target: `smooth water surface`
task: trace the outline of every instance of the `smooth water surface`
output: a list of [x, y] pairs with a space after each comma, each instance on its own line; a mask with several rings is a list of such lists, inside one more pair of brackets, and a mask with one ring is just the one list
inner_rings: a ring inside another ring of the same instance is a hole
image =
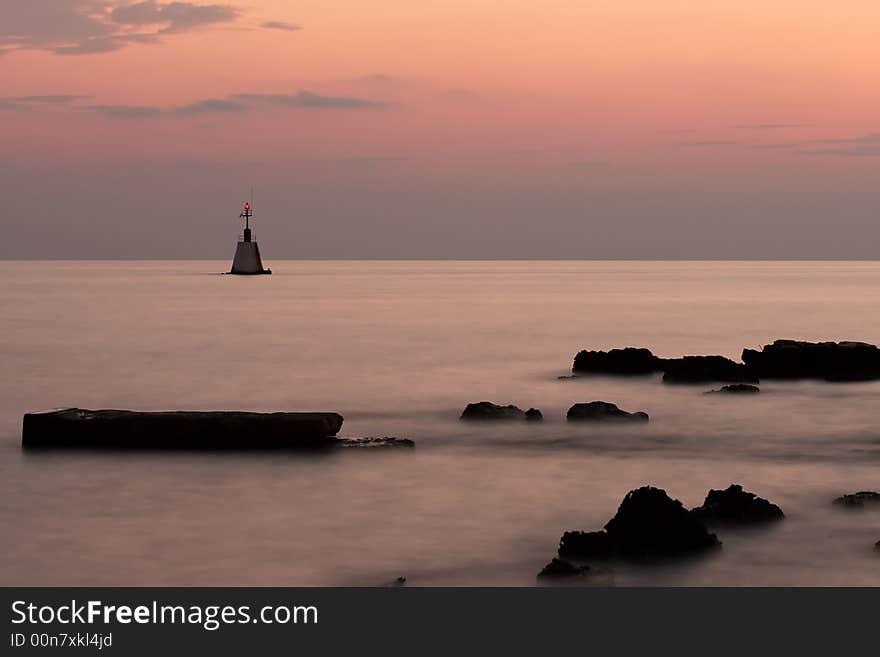
[[[781, 505], [789, 517], [772, 529], [719, 532], [725, 547], [711, 557], [651, 567], [618, 565], [600, 583], [622, 585], [880, 585], [880, 512], [845, 512], [829, 504], [840, 493], [880, 488], [880, 383], [764, 382], [759, 397], [704, 396], [707, 386], [666, 386], [658, 378], [562, 380], [577, 349], [645, 345], [661, 356], [718, 353], [738, 359], [741, 350], [780, 338], [880, 340], [880, 264], [821, 262], [267, 262], [275, 274], [267, 277], [220, 276], [228, 262], [2, 262], [0, 296], [0, 518], [6, 539], [0, 577], [3, 585], [379, 585], [404, 575], [410, 585], [532, 585], [566, 529], [599, 529], [631, 487], [656, 484], [691, 507], [700, 504], [708, 489], [738, 482]], [[23, 453], [20, 448], [21, 417], [25, 411], [65, 406], [144, 409], [328, 410], [344, 414], [344, 436], [406, 436], [418, 442], [415, 450], [347, 450], [330, 454]], [[565, 411], [572, 403], [599, 399], [651, 414], [650, 425], [625, 428], [565, 424]], [[543, 424], [472, 425], [457, 421], [466, 402], [484, 400], [543, 409]]]

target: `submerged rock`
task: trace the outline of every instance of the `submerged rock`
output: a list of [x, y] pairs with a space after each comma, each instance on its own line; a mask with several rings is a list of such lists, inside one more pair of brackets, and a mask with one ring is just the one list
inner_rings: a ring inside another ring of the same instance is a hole
[[862, 509], [871, 506], [875, 506], [880, 508], [880, 493], [872, 491], [862, 491], [852, 494], [846, 494], [833, 500], [835, 504], [849, 508], [858, 509]]
[[573, 373], [592, 374], [641, 375], [650, 374], [660, 370], [660, 359], [653, 355], [651, 351], [645, 348], [627, 347], [623, 349], [613, 349], [609, 351], [591, 351], [583, 350], [577, 353], [574, 359], [572, 369]]
[[542, 412], [538, 409], [534, 408], [529, 408], [525, 413], [525, 419], [529, 421], [539, 421], [543, 420], [543, 416]]
[[411, 448], [415, 446], [415, 442], [409, 438], [389, 437], [365, 437], [361, 438], [340, 438], [337, 442], [337, 447], [348, 448]]
[[764, 345], [760, 351], [749, 349], [743, 351], [742, 358], [746, 365], [760, 378], [815, 378], [833, 381], [855, 381], [876, 379], [880, 378], [880, 348], [871, 344], [851, 341], [815, 343], [791, 340], [776, 340], [770, 345]]
[[478, 421], [491, 420], [526, 420], [526, 412], [519, 408], [513, 405], [504, 406], [485, 401], [475, 403], [469, 403], [460, 416], [460, 420], [474, 420]]
[[694, 508], [690, 514], [706, 523], [749, 524], [755, 524], [778, 520], [784, 518], [784, 513], [778, 506], [743, 489], [741, 485], [733, 484], [725, 490], [710, 490], [702, 506]]
[[585, 565], [579, 566], [563, 559], [554, 558], [537, 575], [538, 578], [551, 579], [558, 579], [583, 576], [590, 572], [590, 567]]
[[61, 410], [24, 414], [22, 431], [22, 446], [28, 448], [193, 449], [285, 449], [329, 447], [337, 443], [336, 435], [343, 425], [343, 417], [337, 413], [264, 413], [233, 411], [183, 411], [149, 412], [118, 410], [93, 410], [69, 408]]
[[716, 535], [708, 532], [704, 524], [687, 510], [680, 501], [670, 498], [664, 490], [646, 486], [629, 492], [622, 502], [616, 514], [605, 526], [604, 532], [566, 532], [560, 541], [559, 556], [606, 558], [612, 557], [635, 558], [680, 556], [705, 550], [720, 545]]
[[405, 586], [407, 580], [405, 576], [400, 576], [393, 580], [382, 584], [383, 587], [390, 588], [397, 588]]
[[756, 383], [759, 379], [744, 364], [735, 362], [728, 358], [716, 355], [710, 356], [686, 356], [674, 359], [664, 359], [663, 364], [664, 374], [663, 383], [704, 383], [719, 382], [742, 383]]
[[645, 422], [649, 421], [649, 417], [647, 413], [641, 411], [632, 413], [622, 410], [614, 404], [602, 401], [595, 401], [587, 403], [579, 403], [575, 404], [568, 410], [567, 415], [568, 421], [610, 421], [615, 422], [624, 421]]
[[729, 394], [754, 394], [760, 392], [760, 388], [757, 386], [749, 384], [728, 384], [716, 390], [707, 391], [707, 394], [714, 394], [718, 393]]

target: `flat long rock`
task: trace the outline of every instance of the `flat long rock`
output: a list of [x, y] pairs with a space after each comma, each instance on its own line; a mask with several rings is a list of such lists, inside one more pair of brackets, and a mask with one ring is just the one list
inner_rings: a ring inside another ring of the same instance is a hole
[[161, 449], [225, 449], [308, 448], [334, 445], [344, 418], [337, 413], [327, 412], [304, 413], [292, 412], [263, 413], [236, 411], [177, 411], [149, 412], [118, 410], [91, 410], [71, 408], [24, 414], [21, 445], [26, 448], [71, 448], [75, 447]]

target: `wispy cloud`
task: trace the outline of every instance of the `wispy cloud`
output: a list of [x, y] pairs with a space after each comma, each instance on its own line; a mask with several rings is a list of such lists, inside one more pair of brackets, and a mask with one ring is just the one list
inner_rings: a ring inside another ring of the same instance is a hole
[[116, 118], [183, 117], [208, 114], [224, 114], [249, 111], [261, 106], [273, 106], [287, 108], [322, 109], [375, 109], [387, 107], [387, 103], [348, 96], [340, 97], [319, 95], [308, 91], [302, 91], [292, 94], [268, 94], [246, 93], [232, 94], [224, 98], [205, 99], [182, 105], [172, 106], [123, 105], [92, 105], [87, 109], [106, 116]]
[[0, 97], [0, 110], [28, 110], [56, 106], [69, 106], [73, 109], [84, 110], [115, 118], [184, 117], [197, 115], [233, 113], [272, 107], [294, 109], [325, 110], [370, 110], [391, 107], [393, 103], [360, 97], [324, 95], [305, 90], [289, 94], [241, 93], [229, 94], [223, 97], [199, 99], [192, 102], [178, 105], [83, 104], [79, 102], [92, 97], [82, 94], [49, 94]]
[[792, 154], [811, 156], [869, 157], [880, 156], [880, 132], [876, 132], [853, 137], [809, 139], [783, 142], [759, 143], [748, 144], [753, 149], [787, 151]]
[[[689, 140], [675, 142], [675, 146], [691, 148], [704, 148], [734, 146], [742, 146], [753, 149], [764, 150], [776, 150], [796, 155], [815, 156], [862, 157], [873, 157], [880, 156], [880, 131], [852, 137], [808, 139], [765, 143], [723, 139]], [[756, 124], [731, 127], [752, 130], [774, 130], [778, 128], [801, 127], [794, 124]]]
[[88, 98], [90, 96], [79, 94], [49, 94], [45, 95], [36, 95], [9, 97], [4, 98], [4, 100], [12, 101], [32, 105], [49, 105], [64, 104]]
[[801, 144], [798, 142], [773, 142], [771, 143], [761, 143], [751, 144], [751, 148], [765, 150], [783, 150], [796, 148]]
[[64, 105], [88, 98], [90, 97], [86, 95], [64, 94], [50, 94], [46, 95], [36, 95], [22, 96], [0, 97], [0, 110], [25, 110], [40, 107]]
[[699, 148], [710, 147], [729, 146], [742, 145], [743, 142], [736, 140], [686, 140], [675, 142], [676, 147], [677, 146], [688, 148]]
[[810, 140], [799, 144], [800, 149], [794, 152], [800, 155], [815, 156], [862, 157], [875, 157], [880, 156], [880, 131], [854, 137]]
[[800, 124], [776, 123], [756, 123], [754, 124], [742, 124], [731, 126], [732, 128], [740, 130], [755, 130], [759, 131], [770, 130], [775, 130], [790, 129], [802, 127]]
[[242, 11], [228, 4], [208, 4], [178, 0], [164, 2], [157, 0], [143, 0], [135, 3], [130, 0], [1, 0], [0, 5], [0, 52], [22, 49], [36, 49], [45, 50], [61, 55], [76, 55], [112, 52], [133, 43], [158, 43], [162, 36], [187, 32], [213, 25], [233, 22], [239, 18]]
[[831, 148], [821, 149], [809, 149], [797, 151], [797, 154], [809, 156], [824, 156], [859, 157], [880, 157], [880, 145], [876, 146], [866, 146]]
[[144, 118], [164, 116], [191, 116], [203, 114], [209, 114], [239, 112], [248, 111], [247, 105], [226, 99], [206, 99], [183, 105], [163, 107], [138, 105], [94, 105], [87, 108], [93, 111], [106, 116], [116, 118]]
[[229, 5], [221, 4], [200, 4], [176, 1], [163, 3], [156, 0], [145, 0], [132, 4], [126, 4], [113, 8], [110, 13], [110, 18], [115, 24], [140, 27], [147, 26], [158, 26], [158, 33], [177, 33], [189, 31], [208, 25], [234, 21], [240, 14], [239, 10]]
[[293, 94], [277, 94], [247, 93], [235, 94], [231, 97], [240, 101], [290, 107], [309, 108], [362, 109], [374, 109], [388, 107], [389, 103], [350, 96], [337, 96], [323, 95], [308, 91], [300, 91]]
[[812, 140], [804, 143], [823, 144], [876, 144], [880, 145], [880, 131], [859, 136], [847, 138], [837, 138]]
[[302, 28], [300, 25], [292, 23], [280, 21], [276, 21], [264, 21], [260, 26], [265, 29], [269, 29], [292, 32], [301, 30]]
[[123, 34], [104, 37], [92, 37], [67, 45], [55, 45], [48, 49], [56, 55], [72, 55], [97, 54], [116, 51], [128, 44], [139, 43], [158, 43], [160, 40], [156, 34], [143, 33], [145, 34]]
[[246, 104], [227, 99], [206, 99], [172, 109], [172, 113], [185, 116], [194, 114], [239, 112], [248, 110]]
[[336, 81], [344, 84], [365, 85], [385, 86], [398, 85], [407, 82], [405, 79], [392, 75], [381, 73], [373, 73], [364, 75], [342, 78]]
[[125, 118], [140, 118], [158, 116], [162, 114], [163, 110], [157, 107], [130, 105], [94, 105], [87, 108], [93, 111], [110, 117]]

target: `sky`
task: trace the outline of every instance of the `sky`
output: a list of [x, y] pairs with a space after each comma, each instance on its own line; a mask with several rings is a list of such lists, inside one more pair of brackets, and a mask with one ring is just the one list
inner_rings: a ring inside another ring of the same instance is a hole
[[880, 3], [870, 0], [752, 2], [748, 0], [425, 0], [249, 0], [222, 2], [143, 0], [0, 0], [0, 231], [0, 258], [230, 258], [241, 225], [237, 214], [253, 188], [254, 229], [265, 259], [298, 258], [446, 258], [877, 259], [880, 241]]

